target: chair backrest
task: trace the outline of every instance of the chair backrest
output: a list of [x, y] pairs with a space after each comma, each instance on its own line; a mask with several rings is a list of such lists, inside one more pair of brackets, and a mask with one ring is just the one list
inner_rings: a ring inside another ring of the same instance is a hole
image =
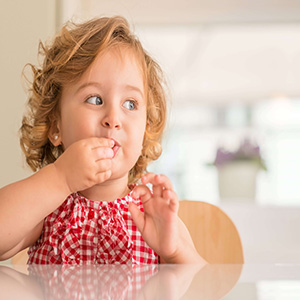
[[196, 248], [200, 255], [210, 263], [217, 264], [240, 264], [244, 263], [243, 250], [239, 234], [231, 219], [219, 208], [215, 205], [199, 201], [194, 201], [185, 200], [180, 201], [179, 216], [188, 228]]

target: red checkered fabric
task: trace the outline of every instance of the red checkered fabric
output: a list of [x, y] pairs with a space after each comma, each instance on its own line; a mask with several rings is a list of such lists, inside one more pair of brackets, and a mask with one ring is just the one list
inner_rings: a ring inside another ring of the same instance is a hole
[[112, 202], [101, 202], [91, 201], [75, 192], [69, 196], [59, 208], [45, 218], [44, 222], [42, 235], [28, 251], [29, 256], [28, 263], [31, 264], [138, 264], [158, 264], [158, 256], [146, 243], [137, 229], [128, 210], [129, 202], [133, 202], [143, 211], [142, 201], [132, 198], [130, 192], [126, 197], [118, 199]]

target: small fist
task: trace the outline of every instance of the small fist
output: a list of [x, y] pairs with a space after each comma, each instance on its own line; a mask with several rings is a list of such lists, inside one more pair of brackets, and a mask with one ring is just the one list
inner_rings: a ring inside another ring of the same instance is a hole
[[54, 163], [59, 173], [65, 181], [71, 194], [72, 193], [86, 189], [103, 182], [110, 178], [111, 174], [112, 160], [114, 153], [112, 149], [114, 145], [114, 141], [110, 139], [94, 137], [80, 140], [70, 145], [65, 151]]

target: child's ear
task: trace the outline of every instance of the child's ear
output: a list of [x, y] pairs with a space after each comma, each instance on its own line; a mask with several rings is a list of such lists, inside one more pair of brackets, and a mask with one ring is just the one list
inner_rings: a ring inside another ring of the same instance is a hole
[[60, 145], [61, 145], [62, 142], [61, 137], [59, 125], [57, 121], [54, 121], [51, 126], [49, 132], [48, 137], [51, 143], [56, 147]]

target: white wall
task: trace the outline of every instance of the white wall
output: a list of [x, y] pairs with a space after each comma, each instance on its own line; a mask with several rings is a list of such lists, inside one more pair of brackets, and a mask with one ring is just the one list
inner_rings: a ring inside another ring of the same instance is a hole
[[0, 103], [0, 135], [1, 139], [0, 156], [0, 187], [25, 177], [32, 172], [23, 168], [24, 162], [19, 145], [18, 132], [20, 126], [26, 100], [26, 94], [21, 79], [22, 68], [29, 62], [37, 64], [37, 49], [40, 38], [42, 40], [50, 38], [55, 32], [55, 0], [12, 0], [10, 1], [0, 0], [0, 35], [1, 39], [0, 76], [1, 94]]

